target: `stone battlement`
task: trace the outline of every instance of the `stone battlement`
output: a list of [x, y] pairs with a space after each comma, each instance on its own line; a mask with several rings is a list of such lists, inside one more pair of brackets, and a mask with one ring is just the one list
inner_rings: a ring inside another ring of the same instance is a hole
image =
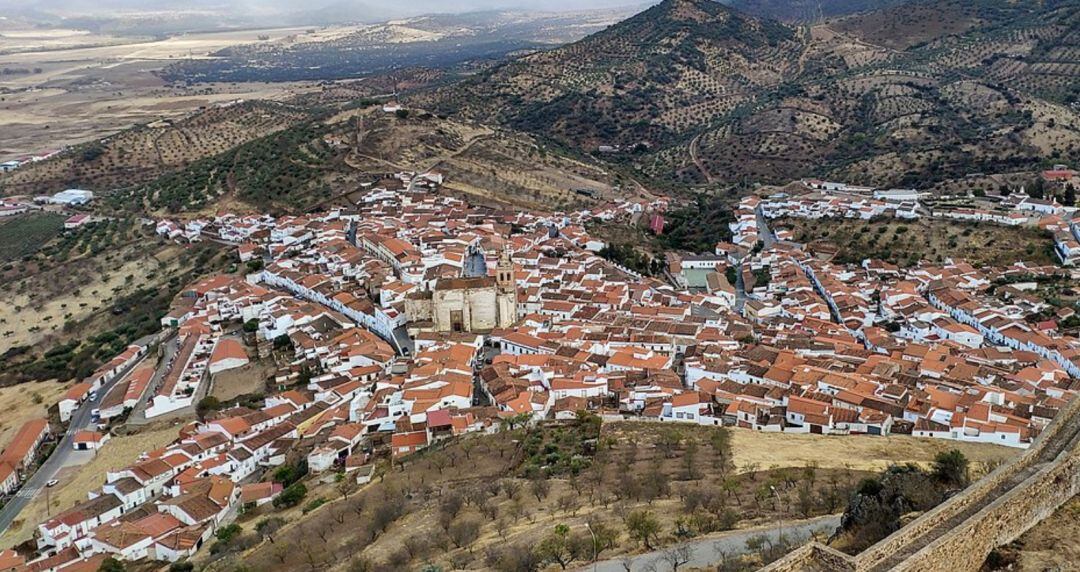
[[1042, 433], [1031, 448], [950, 499], [856, 556], [849, 556], [817, 543], [804, 546], [762, 570], [765, 572], [789, 572], [832, 571], [845, 572], [930, 571], [955, 572], [978, 569], [992, 549], [1014, 540], [1080, 492], [1080, 397], [1071, 401]]

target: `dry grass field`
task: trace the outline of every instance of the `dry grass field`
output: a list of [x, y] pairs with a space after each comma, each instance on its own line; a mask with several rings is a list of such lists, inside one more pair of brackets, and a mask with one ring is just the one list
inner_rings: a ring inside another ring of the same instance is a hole
[[44, 381], [0, 388], [0, 449], [4, 448], [23, 423], [32, 419], [46, 417], [48, 408], [57, 403], [67, 389], [66, 385], [52, 381]]
[[749, 467], [764, 469], [775, 467], [802, 467], [812, 463], [824, 468], [847, 468], [864, 471], [879, 471], [892, 464], [916, 463], [925, 466], [929, 464], [937, 453], [957, 449], [964, 453], [976, 469], [994, 466], [1018, 454], [1018, 449], [1001, 446], [952, 442], [903, 436], [876, 437], [864, 436], [831, 436], [766, 433], [736, 429], [731, 432], [736, 469], [744, 472]]
[[267, 362], [253, 362], [245, 366], [221, 372], [213, 376], [213, 388], [209, 394], [224, 402], [245, 394], [264, 393], [266, 389], [265, 380], [276, 370], [276, 366]]
[[[544, 149], [538, 142], [524, 134], [498, 131], [471, 123], [433, 118], [401, 120], [378, 111], [363, 113], [363, 129], [359, 147], [348, 157], [347, 164], [360, 171], [379, 172], [389, 169], [435, 170], [447, 176], [446, 188], [484, 202], [512, 206], [545, 207], [585, 203], [593, 200], [574, 191], [581, 188], [595, 191], [597, 199], [615, 197], [616, 178], [598, 165], [575, 159]], [[335, 117], [341, 125], [334, 132], [351, 137], [355, 136], [356, 115]]]
[[87, 498], [87, 493], [101, 488], [106, 471], [122, 468], [136, 461], [141, 454], [166, 445], [177, 437], [177, 426], [149, 426], [134, 434], [114, 437], [85, 465], [64, 467], [56, 478], [61, 482], [48, 491], [50, 510], [46, 503], [45, 491], [40, 492], [22, 512], [20, 516], [0, 538], [0, 548], [8, 548], [32, 538], [35, 527], [50, 514], [55, 514]]

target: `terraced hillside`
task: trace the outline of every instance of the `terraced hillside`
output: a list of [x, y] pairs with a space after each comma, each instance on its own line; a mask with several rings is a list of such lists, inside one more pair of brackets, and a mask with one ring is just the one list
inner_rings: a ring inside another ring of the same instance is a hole
[[973, 173], [1033, 170], [1048, 163], [1068, 161], [1080, 145], [1080, 30], [1080, 1], [1012, 2], [1005, 0], [918, 0], [805, 28], [742, 14], [710, 0], [667, 0], [635, 17], [569, 46], [507, 62], [458, 85], [437, 89], [416, 100], [437, 110], [537, 133], [583, 152], [606, 151], [608, 157], [644, 172], [658, 183], [700, 184], [744, 181], [783, 182], [799, 176], [827, 176], [880, 185], [920, 185]]
[[814, 23], [826, 18], [833, 18], [858, 13], [866, 12], [902, 3], [905, 0], [831, 0], [827, 1], [813, 0], [719, 0], [724, 4], [734, 9], [756, 16], [770, 18], [782, 21]]
[[11, 173], [0, 176], [0, 188], [5, 194], [40, 193], [72, 187], [81, 187], [103, 192], [149, 181], [167, 172], [183, 168], [202, 159], [223, 153], [239, 145], [295, 125], [311, 117], [311, 113], [303, 108], [262, 101], [210, 107], [193, 113], [183, 119], [136, 126], [99, 141], [88, 143], [48, 160], [27, 165]]
[[727, 114], [748, 102], [756, 89], [774, 87], [794, 68], [800, 47], [795, 30], [777, 22], [757, 20], [729, 10], [717, 3], [699, 0], [668, 0], [578, 43], [512, 61], [461, 85], [440, 91], [435, 101], [439, 110], [462, 113], [487, 121], [500, 121], [520, 130], [540, 132], [589, 150], [600, 145], [667, 145], [691, 134], [714, 117]]
[[437, 170], [448, 176], [446, 188], [488, 202], [533, 207], [563, 207], [613, 195], [613, 186], [623, 182], [587, 159], [577, 160], [541, 146], [530, 136], [442, 118], [422, 111], [389, 115], [371, 100], [337, 101], [339, 93], [329, 92], [309, 118], [164, 173], [155, 178], [135, 182], [107, 193], [103, 205], [111, 210], [194, 215], [223, 209], [298, 212], [343, 203], [363, 184], [395, 172]]

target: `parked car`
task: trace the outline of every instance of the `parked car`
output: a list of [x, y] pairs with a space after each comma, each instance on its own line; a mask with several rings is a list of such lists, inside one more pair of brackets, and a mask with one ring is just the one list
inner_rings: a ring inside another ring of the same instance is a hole
[[56, 479], [51, 479], [53, 480], [49, 480], [46, 484], [46, 487], [50, 487], [50, 488], [55, 486], [60, 482]]

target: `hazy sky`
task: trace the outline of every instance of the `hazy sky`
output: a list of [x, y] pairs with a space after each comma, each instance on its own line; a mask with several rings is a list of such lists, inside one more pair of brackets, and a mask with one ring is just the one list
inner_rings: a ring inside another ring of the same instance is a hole
[[458, 12], [499, 9], [570, 10], [617, 7], [646, 3], [641, 0], [189, 0], [178, 2], [170, 0], [0, 0], [0, 8], [8, 9], [33, 8], [45, 11], [67, 11], [148, 10], [224, 8], [247, 12], [288, 11], [301, 11], [331, 7], [359, 9], [369, 8], [377, 12], [406, 12], [415, 13], [438, 12]]

